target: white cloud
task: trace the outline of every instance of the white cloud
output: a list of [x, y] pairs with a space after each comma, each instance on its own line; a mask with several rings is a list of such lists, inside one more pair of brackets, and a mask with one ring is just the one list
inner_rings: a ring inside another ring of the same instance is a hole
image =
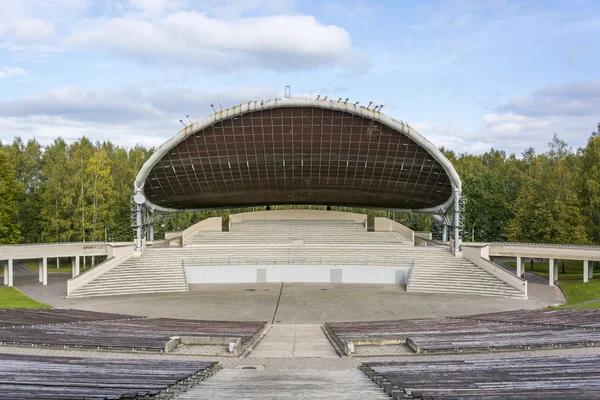
[[66, 45], [82, 48], [102, 47], [126, 57], [134, 57], [145, 62], [168, 63], [193, 63], [198, 67], [218, 69], [238, 69], [251, 67], [282, 68], [308, 68], [326, 65], [349, 66], [362, 62], [362, 56], [352, 49], [349, 32], [339, 27], [322, 25], [313, 16], [299, 15], [281, 15], [223, 20], [216, 19], [199, 12], [177, 12], [160, 19], [146, 19], [132, 15], [106, 20], [89, 21], [85, 26], [73, 31], [66, 39]]
[[5, 79], [17, 79], [26, 80], [30, 79], [29, 73], [23, 69], [18, 67], [0, 67], [0, 80]]
[[502, 112], [511, 112], [517, 114], [531, 116], [574, 116], [597, 115], [600, 108], [600, 80], [594, 81], [573, 82], [545, 87], [535, 91], [529, 96], [521, 97], [517, 97], [513, 99], [505, 105], [498, 109]]
[[0, 102], [0, 142], [10, 142], [14, 136], [20, 136], [24, 139], [35, 138], [43, 144], [49, 144], [59, 135], [68, 141], [76, 140], [84, 135], [93, 140], [110, 140], [121, 145], [130, 146], [140, 143], [146, 146], [157, 146], [179, 131], [182, 127], [179, 121], [189, 114], [192, 120], [198, 120], [211, 113], [210, 104], [222, 102], [225, 108], [252, 99], [274, 97], [278, 93], [268, 88], [241, 87], [221, 92], [205, 93], [179, 87], [167, 87], [155, 90], [151, 90], [141, 87], [134, 88], [101, 90], [77, 88], [63, 88], [44, 92], [34, 96], [13, 101]]
[[54, 37], [54, 26], [47, 22], [39, 19], [27, 17], [23, 17], [5, 27], [7, 33], [19, 43], [33, 43], [46, 42]]
[[590, 134], [596, 127], [600, 119], [600, 81], [589, 81], [587, 82], [574, 82], [540, 88], [528, 96], [515, 97], [492, 112], [485, 113], [481, 118], [482, 126], [472, 129], [464, 129], [460, 127], [422, 123], [414, 124], [415, 128], [436, 144], [460, 152], [480, 153], [488, 150], [492, 147], [512, 153], [521, 154], [526, 148], [533, 147], [538, 152], [544, 152], [555, 133], [570, 145], [576, 147], [584, 146]]

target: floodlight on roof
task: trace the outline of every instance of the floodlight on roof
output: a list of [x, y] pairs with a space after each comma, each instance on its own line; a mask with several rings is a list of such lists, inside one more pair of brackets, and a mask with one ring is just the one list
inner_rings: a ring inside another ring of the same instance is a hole
[[187, 126], [183, 121], [182, 119], [178, 120], [181, 122], [183, 126], [187, 128]]
[[373, 110], [373, 111], [377, 111], [378, 106], [375, 106]]
[[349, 98], [347, 98], [346, 97], [345, 102], [348, 102]]
[[355, 102], [355, 105], [358, 105], [359, 103], [359, 101]]
[[341, 96], [338, 100], [339, 103], [342, 99]]
[[188, 120], [191, 126], [193, 124], [190, 118], [189, 119], [189, 115], [186, 115], [186, 117]]
[[215, 110], [214, 104], [212, 104], [210, 105], [215, 113], [216, 113], [216, 108]]
[[372, 102], [373, 101], [370, 101], [367, 107], [368, 110], [370, 106], [371, 106]]
[[324, 100], [327, 100], [328, 96], [326, 96], [325, 95]]
[[221, 112], [223, 110], [222, 106], [222, 102], [219, 102]]
[[317, 94], [317, 99], [320, 99], [320, 95], [321, 97], [320, 93], [318, 96]]
[[383, 105], [380, 105], [379, 110], [380, 112], [383, 107]]

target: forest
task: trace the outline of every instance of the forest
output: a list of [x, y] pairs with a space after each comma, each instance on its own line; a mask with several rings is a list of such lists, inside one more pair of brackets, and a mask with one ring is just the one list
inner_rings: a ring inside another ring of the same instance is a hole
[[[10, 143], [0, 143], [0, 244], [52, 242], [129, 241], [134, 238], [130, 222], [130, 198], [134, 179], [140, 167], [154, 150], [140, 146], [124, 148], [109, 142], [92, 142], [84, 137], [70, 144], [59, 138], [44, 148], [34, 139], [25, 142], [17, 137]], [[464, 241], [507, 241], [572, 244], [600, 244], [600, 123], [583, 147], [574, 149], [556, 135], [549, 142], [548, 148], [539, 153], [531, 147], [518, 156], [494, 149], [480, 155], [462, 154], [442, 149], [458, 171], [463, 184], [463, 194], [467, 199], [464, 232]], [[183, 230], [191, 224], [209, 216], [222, 216], [226, 221], [230, 213], [251, 209], [244, 209], [160, 215], [155, 224], [155, 238], [160, 239], [165, 231]], [[426, 214], [388, 213], [391, 217], [418, 231], [430, 230], [439, 235], [441, 225], [438, 220]], [[386, 210], [365, 210], [370, 217], [388, 215]]]

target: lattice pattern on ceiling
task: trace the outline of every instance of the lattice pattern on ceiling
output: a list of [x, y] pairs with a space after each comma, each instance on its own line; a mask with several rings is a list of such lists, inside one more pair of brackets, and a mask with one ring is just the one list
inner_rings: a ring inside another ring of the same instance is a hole
[[451, 183], [442, 166], [422, 147], [405, 135], [376, 121], [349, 113], [312, 107], [288, 107], [252, 112], [218, 122], [188, 137], [172, 149], [152, 168], [144, 186], [145, 195], [154, 204], [173, 209], [184, 209], [285, 204], [307, 204], [368, 206], [395, 209], [416, 209], [437, 206], [449, 199], [452, 193]]

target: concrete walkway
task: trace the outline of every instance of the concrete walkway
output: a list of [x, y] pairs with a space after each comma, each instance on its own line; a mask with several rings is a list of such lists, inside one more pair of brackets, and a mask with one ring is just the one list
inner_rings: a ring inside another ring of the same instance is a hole
[[357, 369], [345, 371], [289, 370], [223, 369], [191, 389], [174, 398], [180, 400], [213, 399], [237, 399], [283, 400], [287, 399], [368, 400], [391, 399], [365, 375]]
[[250, 358], [290, 357], [323, 358], [339, 358], [337, 354], [323, 332], [320, 325], [312, 324], [308, 325], [286, 324], [278, 324], [271, 326], [268, 332], [248, 356]]

